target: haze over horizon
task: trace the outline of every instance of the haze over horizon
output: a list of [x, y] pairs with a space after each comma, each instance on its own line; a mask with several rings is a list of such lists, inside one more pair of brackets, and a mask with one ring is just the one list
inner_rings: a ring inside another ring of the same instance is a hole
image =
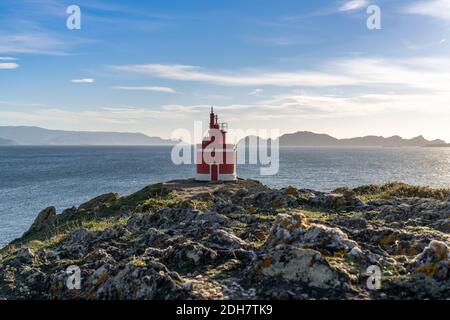
[[[338, 138], [347, 138], [371, 135], [387, 137], [398, 135], [407, 139], [422, 135], [428, 140], [439, 139], [450, 141], [450, 45], [450, 2], [446, 0], [410, 0], [386, 1], [352, 0], [284, 1], [281, 7], [277, 1], [249, 0], [241, 3], [201, 1], [134, 1], [128, 4], [115, 0], [106, 2], [81, 0], [75, 2], [44, 0], [38, 4], [32, 1], [3, 1], [0, 6], [0, 126], [37, 126], [50, 129], [84, 131], [139, 132], [169, 139], [173, 130], [180, 128], [193, 129], [193, 120], [207, 121], [210, 105], [214, 105], [221, 119], [236, 129], [278, 129], [281, 134], [302, 131], [325, 133]], [[382, 30], [370, 30], [366, 28], [367, 8], [371, 4], [379, 5], [382, 15]], [[67, 7], [73, 4], [79, 5], [82, 11], [81, 30], [66, 29]]]

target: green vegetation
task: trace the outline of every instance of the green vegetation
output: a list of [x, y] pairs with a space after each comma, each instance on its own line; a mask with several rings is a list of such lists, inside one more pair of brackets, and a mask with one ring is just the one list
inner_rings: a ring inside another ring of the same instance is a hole
[[364, 200], [382, 199], [403, 198], [417, 197], [420, 198], [430, 198], [440, 200], [444, 200], [450, 198], [450, 189], [436, 189], [425, 186], [415, 186], [399, 182], [393, 182], [382, 185], [366, 185], [351, 189], [345, 188], [339, 188], [332, 191], [338, 193], [343, 193], [351, 191]]
[[169, 207], [173, 207], [178, 205], [180, 201], [176, 195], [175, 193], [171, 192], [161, 196], [159, 196], [143, 200], [138, 204], [135, 211], [138, 212], [145, 212], [152, 211], [157, 209]]
[[126, 206], [128, 205], [135, 206], [144, 202], [149, 199], [154, 198], [164, 198], [168, 196], [171, 191], [166, 187], [165, 187], [163, 183], [159, 183], [148, 186], [141, 190], [131, 195], [124, 197], [119, 200], [120, 205]]
[[71, 221], [65, 224], [58, 226], [53, 226], [47, 229], [46, 232], [41, 231], [15, 241], [11, 244], [0, 250], [0, 263], [5, 259], [10, 259], [20, 248], [25, 246], [29, 248], [34, 252], [44, 249], [50, 249], [60, 244], [72, 231], [83, 228], [92, 231], [103, 231], [109, 228], [119, 225], [125, 225], [129, 218], [127, 217], [115, 218], [117, 217], [96, 218], [91, 220], [83, 218], [77, 221]]
[[49, 249], [56, 246], [61, 242], [73, 231], [82, 228], [92, 231], [101, 231], [119, 225], [125, 225], [129, 218], [127, 217], [119, 217], [120, 212], [124, 210], [129, 210], [135, 212], [139, 212], [151, 210], [163, 207], [169, 207], [179, 203], [175, 193], [171, 192], [161, 183], [148, 186], [147, 187], [129, 196], [123, 197], [106, 203], [94, 204], [90, 207], [86, 209], [69, 209], [57, 216], [55, 221], [14, 241], [9, 245], [0, 250], [0, 262], [6, 259], [10, 259], [17, 251], [21, 247], [28, 246], [31, 250], [36, 251], [43, 249]]
[[132, 261], [131, 260], [131, 264], [135, 267], [140, 268], [145, 268], [146, 266], [146, 262], [144, 260], [134, 257]]
[[212, 200], [208, 200], [202, 201], [204, 200], [198, 200], [190, 199], [185, 201], [196, 209], [201, 210], [205, 210], [214, 204]]
[[303, 206], [301, 212], [305, 215], [308, 220], [316, 220], [325, 221], [329, 219], [329, 214], [324, 210], [320, 210], [320, 209], [308, 206]]

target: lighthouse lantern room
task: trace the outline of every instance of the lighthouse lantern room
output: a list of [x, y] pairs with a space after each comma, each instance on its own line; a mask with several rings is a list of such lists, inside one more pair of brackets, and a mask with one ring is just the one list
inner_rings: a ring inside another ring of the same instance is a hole
[[227, 143], [226, 137], [228, 127], [226, 123], [218, 123], [218, 117], [214, 112], [213, 107], [211, 107], [209, 126], [208, 135], [203, 139], [202, 144], [197, 144], [197, 161], [196, 159], [197, 169], [196, 180], [201, 181], [231, 181], [236, 180], [236, 145]]

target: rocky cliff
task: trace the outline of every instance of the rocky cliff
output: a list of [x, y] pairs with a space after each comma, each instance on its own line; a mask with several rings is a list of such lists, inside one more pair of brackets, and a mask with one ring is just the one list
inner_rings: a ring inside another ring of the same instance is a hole
[[[121, 197], [113, 193], [100, 196], [76, 208], [69, 209], [60, 214], [52, 207], [43, 210], [25, 235], [0, 251], [0, 298], [37, 299], [426, 299], [447, 299], [450, 295], [450, 263], [449, 259], [450, 227], [450, 191], [417, 187], [396, 183], [380, 186], [365, 186], [350, 190], [345, 188], [326, 193], [289, 187], [279, 190], [271, 189], [256, 181], [244, 180], [223, 184], [207, 184], [184, 180], [151, 185], [132, 195]], [[68, 266], [77, 266], [81, 272], [81, 289], [67, 289]], [[381, 270], [381, 278], [374, 280], [371, 270]], [[379, 280], [380, 289], [372, 285]]]

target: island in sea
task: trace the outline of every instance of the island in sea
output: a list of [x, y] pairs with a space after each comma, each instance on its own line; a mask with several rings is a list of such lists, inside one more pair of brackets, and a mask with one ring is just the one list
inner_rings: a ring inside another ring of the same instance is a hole
[[[49, 207], [40, 212], [27, 233], [0, 250], [0, 299], [301, 299], [447, 299], [450, 295], [449, 232], [450, 190], [415, 186], [399, 183], [380, 185], [367, 185], [351, 189], [343, 188], [325, 192], [289, 187], [272, 189], [257, 181], [240, 179], [232, 182], [201, 183], [193, 180], [179, 180], [150, 185], [131, 195], [123, 196], [113, 193], [103, 194], [85, 203], [57, 214], [56, 208]], [[79, 268], [82, 281], [79, 289], [67, 287], [67, 270], [71, 267]]]
[[15, 141], [10, 139], [6, 139], [0, 138], [0, 146], [16, 145], [18, 143], [16, 142]]

